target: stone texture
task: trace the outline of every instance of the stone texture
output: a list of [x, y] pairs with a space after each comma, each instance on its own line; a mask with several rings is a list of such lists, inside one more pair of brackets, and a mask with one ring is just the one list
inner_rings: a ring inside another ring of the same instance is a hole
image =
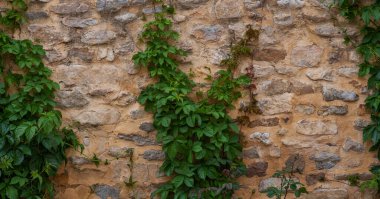
[[315, 90], [312, 84], [307, 83], [303, 81], [295, 80], [291, 80], [291, 92], [296, 94], [297, 95], [301, 95], [310, 94], [315, 92]]
[[49, 45], [53, 45], [59, 43], [66, 43], [72, 40], [71, 39], [71, 38], [67, 31], [59, 31], [57, 27], [46, 25], [36, 24], [32, 24], [28, 26], [28, 31], [32, 34], [33, 38], [44, 42], [44, 43], [48, 43]]
[[280, 113], [284, 113], [291, 112], [292, 107], [291, 103], [293, 96], [292, 94], [286, 93], [285, 94], [273, 96], [274, 97], [267, 97], [259, 99], [258, 100], [258, 105], [259, 109], [263, 112], [264, 115], [272, 115]]
[[281, 186], [281, 179], [279, 178], [266, 178], [268, 179], [261, 180], [259, 184], [259, 192], [265, 192], [268, 188], [273, 187], [275, 187], [280, 188]]
[[253, 127], [262, 126], [268, 127], [277, 126], [279, 125], [279, 118], [275, 117], [275, 118], [257, 119], [252, 121], [248, 124], [248, 127], [253, 128]]
[[250, 139], [259, 141], [260, 142], [266, 144], [264, 145], [268, 145], [272, 144], [272, 142], [270, 138], [270, 133], [264, 132], [254, 132], [254, 133], [250, 135]]
[[88, 48], [73, 48], [68, 51], [68, 56], [72, 58], [75, 57], [80, 59], [86, 62], [91, 62], [94, 56], [94, 53]]
[[270, 80], [264, 81], [258, 84], [259, 91], [266, 94], [267, 95], [271, 96], [274, 95], [283, 94], [291, 91], [291, 84], [289, 81], [282, 79], [272, 79], [274, 80]]
[[120, 139], [134, 142], [136, 145], [141, 146], [157, 145], [156, 141], [148, 137], [143, 136], [136, 134], [127, 134], [119, 133], [117, 136], [118, 139]]
[[329, 14], [326, 10], [316, 7], [306, 7], [302, 8], [302, 13], [305, 18], [314, 22], [322, 22], [326, 21], [330, 19], [330, 15]]
[[256, 176], [261, 177], [266, 175], [266, 171], [268, 167], [268, 162], [255, 162], [257, 163], [253, 163], [247, 167], [247, 172], [246, 176], [249, 177], [251, 177]]
[[304, 119], [297, 122], [296, 131], [297, 133], [305, 135], [334, 135], [338, 133], [338, 127], [336, 123], [332, 121], [328, 120], [316, 120]]
[[353, 91], [339, 90], [335, 88], [328, 86], [323, 86], [322, 93], [323, 95], [323, 99], [326, 101], [342, 100], [343, 101], [350, 102], [357, 101], [359, 98], [359, 96], [354, 92]]
[[341, 67], [337, 69], [337, 74], [341, 76], [349, 78], [353, 78], [358, 76], [359, 68], [357, 67]]
[[356, 130], [360, 130], [360, 131], [364, 129], [364, 128], [370, 124], [370, 121], [360, 118], [359, 118], [355, 120], [354, 123], [354, 127]]
[[191, 31], [191, 35], [195, 37], [197, 39], [208, 41], [218, 41], [220, 38], [222, 33], [223, 27], [219, 25], [204, 25], [198, 24], [193, 26], [193, 30]]
[[180, 8], [185, 9], [191, 9], [196, 8], [208, 2], [208, 0], [178, 0], [177, 2]]
[[75, 117], [75, 121], [76, 119], [80, 124], [87, 125], [99, 126], [100, 125], [114, 124], [118, 122], [121, 116], [121, 114], [117, 111], [119, 110], [110, 107], [108, 108], [100, 107], [98, 108], [97, 108], [81, 112], [78, 116]]
[[320, 188], [322, 189], [317, 189], [304, 196], [304, 199], [342, 199], [348, 199], [349, 197], [348, 191], [345, 189], [332, 189]]
[[324, 50], [316, 45], [307, 45], [305, 46], [296, 46], [296, 47], [292, 49], [291, 56], [291, 61], [295, 66], [302, 67], [314, 67], [318, 65], [320, 63], [323, 51]]
[[67, 26], [69, 27], [78, 28], [84, 28], [90, 26], [96, 25], [99, 22], [96, 19], [92, 18], [85, 18], [71, 17], [67, 17], [63, 19], [62, 23]]
[[327, 68], [319, 68], [317, 69], [311, 69], [306, 72], [306, 76], [310, 79], [315, 81], [322, 80], [328, 81], [332, 81], [334, 80], [333, 71], [331, 69]]
[[311, 104], [300, 104], [295, 106], [295, 111], [299, 113], [304, 113], [302, 114], [310, 115], [314, 113], [315, 111], [315, 106]]
[[303, 0], [277, 0], [277, 5], [281, 6], [282, 7], [297, 8], [302, 8], [304, 5], [305, 1]]
[[110, 147], [109, 152], [108, 150], [108, 155], [109, 155], [116, 158], [125, 158], [130, 157], [130, 153], [129, 150], [133, 150], [133, 149], [125, 147]]
[[306, 181], [307, 185], [313, 185], [320, 181], [322, 181], [322, 183], [325, 179], [325, 173], [321, 172], [317, 173], [309, 174], [306, 176]]
[[57, 95], [57, 100], [58, 106], [66, 108], [78, 108], [86, 106], [89, 102], [86, 98], [84, 94], [78, 89], [73, 89], [75, 90], [61, 90], [57, 92], [56, 97]]
[[149, 132], [153, 132], [155, 129], [153, 125], [153, 123], [147, 122], [143, 122], [145, 123], [141, 123], [139, 127], [139, 129], [149, 133]]
[[316, 168], [320, 170], [325, 169], [330, 169], [334, 167], [341, 159], [340, 156], [337, 155], [333, 153], [325, 152], [317, 152], [317, 153], [313, 155], [310, 159], [315, 161]]
[[325, 23], [316, 25], [312, 30], [314, 31], [314, 33], [320, 36], [325, 37], [332, 37], [341, 35], [341, 30], [337, 27], [334, 26], [334, 24], [329, 22], [330, 23]]
[[155, 150], [146, 150], [148, 151], [144, 151], [143, 157], [144, 159], [152, 161], [153, 160], [164, 160], [165, 158], [165, 153], [161, 151]]
[[255, 51], [254, 55], [254, 59], [258, 61], [265, 61], [274, 62], [276, 63], [282, 60], [284, 60], [287, 55], [287, 53], [284, 49], [278, 48], [265, 48]]
[[345, 141], [342, 148], [343, 148], [343, 150], [347, 152], [353, 150], [351, 151], [360, 152], [364, 152], [365, 149], [364, 148], [363, 144], [362, 144], [358, 142], [353, 141], [349, 136]]
[[81, 41], [82, 42], [86, 44], [94, 45], [99, 44], [105, 44], [110, 42], [116, 38], [116, 33], [112, 31], [106, 30], [98, 30], [96, 31], [91, 31], [87, 32], [82, 36]]
[[26, 13], [26, 17], [30, 20], [35, 20], [48, 18], [49, 16], [47, 12], [43, 11], [38, 11], [34, 12], [28, 12]]
[[305, 159], [303, 155], [299, 154], [293, 154], [291, 155], [290, 155], [288, 159], [287, 159], [285, 163], [285, 167], [288, 171], [295, 172], [302, 174], [305, 168]]
[[290, 12], [278, 12], [274, 14], [273, 18], [274, 24], [284, 27], [288, 26], [292, 26], [293, 24], [293, 18]]
[[91, 186], [91, 188], [97, 196], [101, 199], [110, 199], [108, 198], [115, 199], [119, 199], [120, 197], [120, 190], [119, 188], [104, 184], [95, 184]]
[[246, 149], [243, 150], [243, 157], [246, 158], [252, 159], [259, 158], [260, 158], [259, 152], [258, 152], [257, 148], [253, 147]]
[[[256, 78], [262, 78], [267, 77], [273, 74], [274, 72], [274, 67], [270, 64], [267, 62], [261, 62], [258, 64], [254, 64], [253, 67], [254, 73]], [[245, 73], [245, 71], [243, 72], [242, 70], [242, 73]]]
[[137, 15], [133, 13], [129, 13], [128, 12], [115, 16], [115, 18], [114, 19], [119, 22], [122, 23], [129, 23], [137, 19]]
[[123, 7], [129, 5], [130, 1], [131, 0], [97, 0], [96, 3], [96, 7], [97, 11], [102, 12], [114, 12], [119, 10]]
[[318, 115], [326, 116], [329, 115], [346, 115], [348, 112], [348, 106], [346, 105], [342, 106], [321, 106], [318, 111]]
[[229, 0], [217, 0], [214, 6], [214, 10], [216, 18], [219, 19], [223, 20], [230, 19], [234, 19], [239, 18], [243, 16], [243, 6], [241, 1]]
[[75, 14], [79, 14], [84, 13], [89, 11], [90, 6], [84, 3], [74, 2], [72, 3], [62, 3], [55, 6], [51, 7], [51, 11], [52, 11], [57, 14], [66, 15]]
[[280, 158], [281, 156], [281, 148], [276, 146], [274, 146], [269, 149], [269, 154], [271, 157]]

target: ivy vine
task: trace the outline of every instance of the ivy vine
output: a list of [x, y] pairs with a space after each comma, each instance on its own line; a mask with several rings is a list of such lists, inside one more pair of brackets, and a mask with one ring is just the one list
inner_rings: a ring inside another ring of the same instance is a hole
[[83, 150], [83, 146], [78, 141], [72, 129], [61, 128], [61, 113], [53, 108], [56, 104], [54, 92], [59, 89], [59, 85], [50, 79], [52, 71], [44, 65], [42, 60], [46, 53], [41, 46], [33, 44], [30, 40], [17, 40], [5, 32], [12, 33], [26, 21], [24, 14], [27, 9], [27, 3], [22, 0], [6, 0], [8, 7], [5, 12], [0, 13], [0, 26], [5, 29], [0, 29], [0, 180], [0, 198], [16, 199], [21, 198], [31, 199], [40, 198], [54, 198], [54, 188], [49, 177], [54, 176], [59, 166], [66, 161], [65, 151], [68, 147], [73, 147], [78, 150]]
[[[378, 159], [380, 159], [380, 1], [338, 0], [336, 2], [336, 6], [339, 10], [341, 15], [350, 21], [359, 24], [362, 36], [361, 40], [357, 43], [347, 36], [345, 39], [347, 43], [352, 42], [356, 47], [356, 51], [362, 56], [363, 60], [359, 65], [360, 69], [359, 72], [359, 76], [363, 77], [369, 74], [368, 85], [370, 92], [369, 96], [366, 98], [365, 103], [366, 108], [371, 112], [371, 123], [363, 129], [363, 141], [370, 141], [372, 144], [370, 151], [377, 151]], [[374, 179], [362, 184], [362, 188], [373, 188], [380, 191], [380, 186], [379, 167], [375, 166], [370, 170], [374, 175]]]
[[[239, 63], [239, 57], [251, 54], [250, 43], [257, 38], [258, 34], [246, 34], [245, 38], [231, 47], [230, 57], [220, 63], [227, 69], [218, 71], [206, 95], [199, 95], [197, 101], [189, 96], [194, 91], [196, 83], [189, 78], [187, 74], [179, 69], [179, 57], [186, 56], [185, 51], [173, 45], [180, 35], [172, 29], [173, 23], [167, 16], [175, 13], [172, 6], [162, 5], [163, 11], [155, 14], [154, 19], [146, 23], [140, 39], [145, 42], [146, 48], [133, 56], [134, 64], [147, 68], [151, 77], [157, 80], [154, 84], [148, 85], [141, 93], [138, 99], [139, 103], [145, 106], [145, 110], [154, 113], [154, 126], [157, 131], [157, 140], [162, 143], [162, 147], [166, 157], [160, 169], [168, 176], [172, 176], [172, 179], [152, 193], [152, 197], [158, 195], [161, 199], [172, 198], [183, 198], [224, 199], [231, 198], [235, 190], [239, 189], [240, 185], [236, 182], [236, 178], [245, 174], [246, 168], [242, 160], [242, 147], [240, 143], [240, 130], [238, 126], [228, 114], [228, 110], [233, 108], [233, 104], [241, 95], [239, 88], [251, 85], [251, 78], [245, 75], [236, 78], [234, 73]], [[247, 33], [252, 33], [253, 29], [249, 28]], [[162, 1], [156, 0], [156, 4]]]

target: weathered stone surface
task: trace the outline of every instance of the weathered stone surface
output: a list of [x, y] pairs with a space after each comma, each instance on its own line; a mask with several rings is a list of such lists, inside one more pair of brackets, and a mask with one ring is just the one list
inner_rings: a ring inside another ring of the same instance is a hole
[[289, 81], [282, 79], [272, 79], [274, 80], [270, 80], [264, 81], [258, 84], [258, 88], [259, 92], [265, 93], [265, 94], [270, 96], [274, 95], [283, 94], [291, 91], [291, 85]]
[[263, 112], [264, 115], [272, 115], [280, 113], [284, 113], [291, 112], [292, 108], [291, 102], [293, 97], [293, 95], [289, 93], [285, 93], [285, 94], [273, 96], [271, 97], [267, 97], [259, 99], [258, 100], [258, 105], [259, 109]]
[[340, 156], [337, 155], [333, 153], [325, 152], [317, 152], [317, 153], [313, 155], [310, 159], [315, 161], [316, 168], [320, 170], [325, 169], [330, 169], [334, 167], [341, 159]]
[[80, 165], [88, 164], [91, 162], [86, 158], [78, 156], [71, 156], [69, 159], [72, 164], [75, 165], [79, 166]]
[[335, 180], [349, 180], [350, 176], [357, 176], [359, 180], [365, 181], [366, 180], [370, 180], [373, 176], [373, 174], [369, 173], [347, 173], [343, 174], [335, 174], [334, 177]]
[[342, 100], [343, 101], [350, 102], [357, 101], [359, 98], [359, 96], [354, 92], [353, 91], [339, 90], [335, 88], [328, 86], [323, 86], [322, 93], [323, 95], [323, 99], [326, 101]]
[[273, 187], [281, 188], [281, 179], [279, 178], [266, 178], [268, 179], [261, 180], [259, 184], [259, 192], [265, 192], [268, 188]]
[[95, 184], [91, 186], [91, 188], [97, 196], [101, 199], [110, 199], [108, 198], [115, 199], [119, 199], [120, 194], [120, 190], [119, 188], [104, 184]]
[[283, 75], [294, 76], [296, 73], [298, 69], [297, 67], [288, 66], [282, 65], [276, 65], [275, 68], [276, 72]]
[[67, 31], [59, 31], [57, 27], [46, 25], [36, 24], [32, 24], [28, 26], [29, 33], [30, 32], [35, 40], [36, 39], [37, 39], [50, 44], [51, 45], [59, 43], [65, 43], [71, 41], [71, 38]]
[[94, 53], [88, 48], [73, 48], [68, 51], [68, 56], [72, 58], [72, 57], [76, 57], [81, 59], [82, 60], [86, 62], [91, 62], [94, 56]]
[[259, 36], [259, 42], [260, 46], [271, 46], [277, 44], [279, 42], [277, 38], [276, 37], [276, 29], [273, 28], [275, 27], [270, 26], [266, 26], [261, 29], [261, 32]]
[[121, 148], [122, 147], [110, 147], [110, 149], [108, 151], [108, 155], [109, 155], [116, 158], [125, 158], [130, 157], [131, 153], [130, 154], [129, 150], [133, 150], [133, 149], [125, 147]]
[[140, 146], [157, 145], [156, 141], [152, 139], [151, 138], [136, 134], [127, 134], [119, 133], [117, 136], [118, 139], [121, 139], [129, 141], [133, 141], [136, 145]]
[[155, 150], [146, 150], [148, 151], [144, 151], [143, 157], [144, 159], [152, 161], [153, 160], [164, 160], [165, 158], [165, 153], [163, 151]]
[[260, 142], [266, 144], [264, 145], [268, 145], [272, 144], [272, 142], [270, 138], [270, 133], [264, 132], [254, 132], [254, 133], [250, 135], [250, 139], [259, 141]]
[[370, 121], [365, 119], [359, 118], [355, 120], [354, 123], [354, 127], [356, 130], [360, 130], [360, 131], [364, 129], [364, 128], [370, 124]]
[[329, 22], [329, 23], [318, 24], [313, 28], [312, 29], [314, 33], [320, 36], [327, 37], [332, 37], [341, 35], [341, 30], [337, 27], [334, 26], [334, 24]]
[[28, 12], [26, 13], [26, 17], [30, 20], [44, 19], [49, 17], [48, 13], [44, 11], [37, 11], [35, 12]]
[[332, 121], [328, 120], [316, 120], [304, 119], [297, 122], [296, 131], [297, 133], [305, 135], [333, 135], [338, 133], [338, 127], [336, 123]]
[[312, 6], [314, 7], [306, 7], [302, 8], [302, 13], [305, 18], [310, 20], [314, 22], [322, 22], [326, 21], [331, 18], [330, 17], [329, 13], [325, 10], [317, 7]]
[[78, 108], [86, 106], [89, 102], [86, 98], [84, 94], [78, 89], [75, 89], [71, 90], [61, 90], [57, 92], [57, 100], [58, 106], [66, 108]]
[[364, 150], [364, 145], [358, 142], [353, 141], [353, 140], [350, 137], [346, 138], [346, 139], [342, 148], [343, 148], [343, 150], [347, 152], [351, 150], [357, 152], [363, 152]]
[[247, 177], [251, 177], [256, 176], [261, 177], [266, 175], [266, 171], [268, 167], [268, 162], [256, 162], [251, 164], [250, 164], [247, 169], [247, 173], [246, 175]]
[[137, 15], [133, 13], [126, 12], [116, 16], [115, 17], [114, 19], [119, 22], [122, 23], [129, 23], [137, 19]]
[[249, 123], [248, 127], [253, 128], [253, 127], [262, 126], [269, 127], [274, 126], [278, 126], [279, 124], [279, 118], [277, 117], [273, 118], [269, 118], [259, 119], [254, 120]]
[[281, 128], [281, 129], [277, 131], [277, 135], [282, 136], [286, 135], [288, 132], [288, 130], [284, 128]]
[[141, 123], [139, 127], [139, 129], [149, 133], [149, 132], [153, 132], [155, 129], [152, 123], [148, 122], [143, 122], [145, 123]]
[[325, 173], [322, 172], [318, 173], [308, 174], [306, 177], [306, 181], [307, 185], [313, 185], [320, 181], [324, 181], [325, 179]]
[[293, 18], [290, 12], [278, 12], [274, 14], [273, 18], [274, 24], [284, 27], [291, 26], [293, 25]]
[[71, 3], [62, 3], [55, 6], [51, 7], [51, 11], [57, 14], [67, 15], [70, 14], [79, 14], [84, 13], [88, 11], [90, 7], [86, 4], [84, 3], [75, 2]]
[[81, 42], [92, 45], [109, 43], [110, 42], [116, 38], [116, 33], [112, 31], [108, 30], [98, 30], [94, 31], [89, 31], [84, 34], [81, 39]]
[[217, 0], [214, 6], [214, 12], [217, 19], [223, 19], [221, 20], [230, 19], [235, 19], [239, 18], [243, 16], [243, 5], [241, 1], [229, 0]]
[[140, 109], [134, 109], [136, 110], [132, 110], [129, 115], [130, 115], [131, 119], [135, 120], [143, 118], [146, 114], [146, 112], [144, 110]]
[[192, 31], [191, 30], [191, 35], [195, 37], [197, 39], [199, 39], [207, 41], [218, 41], [220, 38], [222, 34], [223, 27], [219, 25], [208, 25], [196, 24], [198, 25], [194, 25]]
[[[259, 78], [263, 78], [272, 75], [274, 72], [274, 68], [270, 63], [266, 62], [261, 62], [258, 64], [254, 64], [253, 67], [253, 71], [255, 75], [255, 77]], [[244, 74], [246, 73], [245, 69], [242, 71], [240, 71]]]
[[326, 116], [329, 115], [346, 115], [348, 112], [348, 106], [346, 105], [342, 106], [321, 106], [318, 111], [318, 115]]
[[256, 51], [255, 50], [254, 56], [253, 54], [255, 60], [260, 61], [264, 61], [275, 62], [275, 63], [285, 59], [287, 53], [284, 49], [274, 48], [264, 48]]
[[320, 62], [323, 51], [324, 50], [316, 45], [307, 45], [305, 46], [297, 46], [292, 50], [291, 55], [291, 61], [295, 66], [302, 67], [313, 67], [317, 66]]
[[359, 68], [357, 67], [340, 67], [339, 69], [338, 67], [337, 73], [338, 75], [349, 78], [357, 77], [358, 76]]
[[291, 80], [291, 92], [296, 94], [297, 95], [303, 95], [313, 93], [315, 92], [315, 90], [312, 84], [304, 82], [304, 81], [295, 80]]
[[131, 1], [129, 0], [97, 0], [96, 3], [96, 5], [97, 11], [102, 12], [114, 12], [119, 10], [123, 7], [128, 5]]
[[252, 159], [259, 158], [260, 158], [259, 152], [258, 151], [256, 147], [250, 147], [252, 148], [244, 149], [243, 152], [243, 157], [246, 158]]
[[244, 6], [246, 10], [251, 11], [256, 11], [254, 10], [262, 6], [264, 1], [262, 0], [244, 0]]
[[99, 22], [96, 19], [92, 18], [85, 18], [71, 17], [67, 17], [63, 19], [62, 23], [67, 26], [69, 27], [78, 28], [84, 28], [90, 26], [96, 25]]
[[148, 15], [149, 15], [157, 13], [162, 12], [162, 6], [157, 6], [153, 7], [153, 6], [151, 7], [146, 7], [142, 9], [143, 14]]
[[65, 59], [66, 57], [67, 59], [67, 52], [65, 51], [58, 51], [54, 49], [50, 49], [52, 50], [46, 50], [46, 57], [47, 61], [51, 63], [52, 62], [57, 62]]
[[134, 94], [126, 91], [127, 92], [122, 92], [118, 94], [114, 99], [113, 97], [113, 101], [116, 105], [121, 106], [127, 106], [136, 102], [137, 98]]
[[300, 104], [295, 106], [295, 111], [301, 113], [308, 115], [310, 115], [314, 113], [315, 111], [315, 106], [311, 104]]
[[287, 159], [285, 163], [285, 167], [288, 171], [295, 172], [302, 174], [305, 168], [305, 159], [303, 155], [299, 154], [293, 154], [291, 155], [290, 155], [288, 159]]
[[324, 189], [323, 188], [315, 190], [304, 196], [304, 199], [342, 199], [347, 199], [349, 198], [348, 191], [345, 189]]
[[281, 148], [276, 146], [274, 146], [269, 149], [269, 154], [271, 157], [280, 158], [281, 156]]
[[297, 8], [302, 8], [304, 5], [305, 1], [303, 0], [277, 0], [277, 4], [280, 6], [284, 7]]
[[199, 7], [199, 6], [208, 2], [208, 0], [178, 0], [177, 2], [180, 8], [185, 9], [191, 9]]
[[118, 122], [121, 116], [120, 111], [119, 113], [117, 109], [109, 107], [110, 108], [101, 107], [97, 107], [82, 112], [77, 116], [75, 118], [78, 122], [84, 125], [90, 125], [97, 126], [101, 125], [114, 124]]
[[319, 80], [332, 81], [334, 80], [333, 71], [331, 69], [327, 68], [320, 68], [316, 69], [310, 69], [306, 72], [306, 76], [310, 79], [315, 81]]

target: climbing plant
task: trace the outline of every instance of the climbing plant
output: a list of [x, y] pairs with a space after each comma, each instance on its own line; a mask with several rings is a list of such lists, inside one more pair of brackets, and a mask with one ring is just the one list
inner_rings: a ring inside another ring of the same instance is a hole
[[[380, 1], [339, 0], [336, 3], [341, 15], [350, 21], [354, 22], [360, 26], [362, 36], [360, 41], [357, 42], [346, 36], [346, 42], [352, 42], [356, 47], [357, 52], [362, 56], [363, 60], [359, 65], [360, 69], [359, 72], [359, 76], [363, 77], [369, 74], [368, 83], [368, 88], [370, 92], [369, 96], [366, 98], [365, 103], [366, 108], [371, 112], [371, 123], [363, 129], [363, 141], [370, 141], [372, 144], [370, 151], [377, 151], [378, 159], [380, 159]], [[378, 182], [378, 177], [378, 172], [373, 176], [377, 179], [372, 180], [372, 182]], [[380, 190], [377, 185], [371, 187]], [[370, 187], [366, 182], [363, 187]], [[370, 170], [373, 171], [378, 171], [375, 167]]]
[[235, 78], [234, 72], [238, 65], [240, 57], [251, 54], [250, 43], [257, 38], [257, 34], [248, 34], [255, 30], [249, 28], [245, 38], [231, 47], [231, 55], [220, 64], [226, 68], [217, 72], [206, 95], [202, 95], [196, 100], [191, 98], [190, 94], [194, 92], [196, 83], [190, 79], [188, 75], [179, 69], [179, 57], [186, 56], [185, 51], [173, 45], [180, 35], [172, 29], [173, 24], [169, 18], [174, 12], [174, 7], [163, 4], [160, 0], [154, 2], [162, 4], [162, 12], [156, 13], [153, 20], [146, 23], [140, 39], [145, 42], [146, 48], [133, 56], [134, 64], [148, 68], [150, 77], [157, 81], [147, 86], [141, 93], [137, 101], [145, 106], [146, 111], [154, 113], [154, 126], [157, 131], [157, 140], [162, 143], [162, 147], [166, 157], [160, 169], [168, 176], [172, 176], [172, 179], [152, 193], [152, 197], [158, 195], [161, 199], [170, 198], [203, 198], [222, 199], [231, 198], [234, 191], [241, 186], [236, 182], [236, 178], [246, 173], [246, 168], [242, 161], [242, 147], [240, 143], [240, 131], [238, 126], [228, 114], [228, 110], [233, 108], [233, 104], [241, 95], [238, 88], [251, 84], [251, 79], [246, 75]]
[[7, 34], [12, 33], [26, 21], [24, 14], [27, 9], [27, 3], [22, 0], [8, 0], [3, 2], [9, 7], [0, 15], [0, 180], [0, 198], [8, 199], [28, 198], [53, 198], [54, 190], [50, 177], [54, 176], [59, 166], [66, 161], [65, 150], [70, 147], [83, 151], [83, 147], [78, 141], [73, 131], [65, 128], [61, 128], [61, 113], [55, 109], [54, 93], [60, 86], [50, 79], [51, 70], [44, 65], [42, 60], [45, 54], [42, 46], [33, 44], [30, 40], [18, 40]]

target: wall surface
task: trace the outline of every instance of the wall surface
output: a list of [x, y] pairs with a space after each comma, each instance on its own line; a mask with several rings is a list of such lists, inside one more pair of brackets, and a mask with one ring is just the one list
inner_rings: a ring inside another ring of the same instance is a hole
[[[248, 25], [260, 30], [259, 48], [255, 50], [254, 56], [243, 61], [239, 70], [242, 75], [253, 64], [256, 77], [258, 106], [264, 112], [260, 115], [248, 114], [249, 122], [241, 128], [244, 136], [244, 161], [248, 167], [248, 175], [239, 179], [243, 186], [236, 196], [245, 199], [267, 197], [259, 192], [272, 184], [278, 183], [278, 179], [270, 178], [274, 172], [294, 163], [297, 178], [306, 185], [310, 193], [305, 198], [314, 199], [337, 198], [373, 198], [370, 193], [361, 194], [356, 187], [349, 187], [347, 179], [349, 175], [358, 174], [361, 179], [369, 179], [368, 168], [378, 162], [375, 154], [368, 152], [368, 144], [363, 145], [361, 129], [369, 122], [369, 116], [363, 107], [367, 92], [365, 79], [357, 78], [359, 58], [353, 48], [343, 44], [343, 30], [353, 38], [359, 34], [354, 25], [347, 24], [328, 8], [331, 1], [314, 0], [175, 0], [174, 4], [178, 13], [173, 17], [175, 29], [182, 35], [178, 45], [191, 53], [180, 66], [184, 70], [194, 73], [196, 82], [203, 82], [207, 90], [208, 83], [204, 78], [220, 69], [219, 62], [227, 55], [230, 43], [240, 38]], [[167, 179], [158, 170], [164, 156], [155, 140], [155, 132], [152, 126], [152, 117], [135, 101], [141, 90], [151, 81], [145, 69], [136, 69], [131, 61], [132, 55], [144, 47], [138, 40], [145, 18], [150, 19], [155, 10], [149, 0], [32, 0], [28, 15], [30, 23], [22, 29], [21, 37], [32, 38], [43, 45], [47, 52], [46, 63], [54, 72], [53, 79], [60, 83], [61, 89], [56, 96], [66, 124], [74, 128], [85, 147], [84, 154], [91, 158], [95, 154], [102, 160], [109, 159], [109, 164], [97, 166], [78, 153], [70, 151], [68, 164], [60, 169], [58, 176], [55, 180], [58, 199], [91, 198], [134, 198], [138, 199], [149, 198], [150, 192]], [[244, 108], [250, 95], [244, 90], [244, 96], [235, 106]], [[131, 175], [136, 183], [133, 187], [124, 185]], [[245, 114], [234, 109], [230, 114], [235, 117]], [[125, 151], [134, 148], [132, 162]], [[251, 197], [252, 190], [257, 191]]]

